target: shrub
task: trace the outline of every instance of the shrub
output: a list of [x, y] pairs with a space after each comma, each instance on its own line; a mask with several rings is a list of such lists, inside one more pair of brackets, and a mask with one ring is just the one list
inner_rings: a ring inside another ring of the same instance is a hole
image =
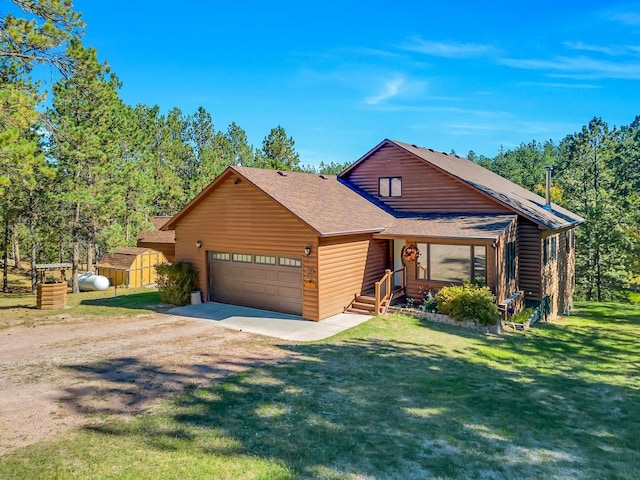
[[161, 302], [176, 305], [186, 305], [190, 303], [190, 296], [192, 291], [197, 290], [198, 286], [198, 270], [191, 264], [187, 262], [177, 262], [172, 264], [162, 264], [156, 266], [158, 278], [157, 282], [159, 290]]
[[475, 321], [483, 325], [495, 325], [498, 320], [498, 309], [495, 303], [495, 297], [487, 286], [483, 287], [470, 284], [465, 284], [461, 286], [452, 286], [444, 287], [435, 295], [438, 311], [449, 316], [458, 321], [470, 320]]
[[527, 308], [522, 311], [512, 316], [511, 315], [510, 321], [514, 323], [523, 324], [527, 322], [531, 316], [533, 314], [534, 310], [533, 308]]

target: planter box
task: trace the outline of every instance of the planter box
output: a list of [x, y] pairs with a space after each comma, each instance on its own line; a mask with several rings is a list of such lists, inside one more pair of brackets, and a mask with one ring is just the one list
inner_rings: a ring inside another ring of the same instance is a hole
[[63, 282], [59, 282], [57, 283], [46, 283], [37, 285], [37, 308], [43, 310], [51, 310], [62, 309], [66, 307], [67, 288], [67, 284]]
[[429, 321], [451, 325], [481, 332], [486, 333], [492, 333], [496, 334], [501, 333], [501, 328], [500, 324], [493, 326], [483, 326], [471, 321], [457, 321], [444, 314], [422, 311], [411, 308], [403, 307], [389, 307], [387, 313], [401, 313], [421, 320], [425, 319]]
[[539, 313], [538, 309], [535, 309], [530, 316], [526, 322], [522, 323], [509, 322], [505, 322], [505, 326], [521, 331], [526, 330], [534, 323], [539, 319]]

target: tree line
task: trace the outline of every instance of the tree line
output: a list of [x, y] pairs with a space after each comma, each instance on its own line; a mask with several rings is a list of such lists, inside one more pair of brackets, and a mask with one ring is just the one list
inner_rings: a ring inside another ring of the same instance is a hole
[[[259, 149], [249, 144], [245, 131], [234, 122], [221, 131], [215, 128], [211, 114], [201, 107], [187, 115], [176, 107], [163, 114], [157, 105], [127, 105], [120, 97], [121, 81], [106, 63], [99, 61], [96, 49], [82, 45], [84, 23], [69, 2], [57, 0], [13, 0], [13, 13], [0, 14], [0, 244], [4, 270], [2, 291], [8, 291], [7, 272], [10, 257], [19, 266], [23, 250], [31, 262], [32, 286], [36, 288], [35, 264], [71, 261], [74, 280], [80, 263], [90, 265], [104, 253], [122, 245], [133, 245], [137, 232], [150, 227], [151, 217], [176, 213], [229, 165], [318, 172], [336, 174], [347, 164], [322, 164], [318, 167], [302, 165], [293, 140], [279, 124], [268, 132]], [[545, 165], [554, 166], [554, 201], [583, 216], [587, 222], [576, 230], [576, 280], [579, 294], [590, 300], [608, 300], [633, 283], [640, 285], [640, 116], [628, 126], [612, 128], [596, 117], [580, 131], [566, 136], [560, 143], [531, 141], [490, 158], [469, 152], [468, 158], [529, 189], [541, 193]], [[55, 79], [47, 94], [41, 81], [43, 68]]]
[[[82, 44], [83, 26], [80, 14], [72, 10], [71, 2], [14, 0], [14, 11], [0, 17], [0, 229], [4, 275], [3, 291], [7, 291], [8, 257], [21, 266], [21, 247], [26, 247], [32, 264], [32, 288], [36, 285], [35, 264], [71, 261], [74, 281], [80, 262], [90, 265], [105, 252], [120, 246], [132, 244], [138, 231], [151, 226], [150, 217], [175, 214], [229, 165], [308, 171], [315, 167], [301, 165], [294, 141], [280, 125], [272, 128], [258, 149], [249, 144], [245, 131], [234, 122], [224, 130], [215, 129], [211, 114], [201, 107], [193, 114], [186, 114], [176, 107], [163, 114], [157, 105], [126, 105], [119, 96], [121, 81], [106, 63], [99, 61], [96, 49]], [[43, 85], [33, 78], [44, 69], [57, 79], [50, 87], [49, 96], [44, 95]], [[339, 170], [341, 165], [320, 165], [323, 171]]]
[[626, 288], [640, 288], [640, 115], [630, 125], [611, 128], [600, 118], [594, 118], [578, 132], [568, 135], [557, 144], [549, 140], [543, 143], [532, 141], [506, 151], [502, 151], [493, 159], [469, 153], [469, 158], [489, 169], [523, 186], [544, 196], [545, 166], [553, 166], [552, 201], [582, 216], [586, 222], [576, 229], [576, 284], [578, 296], [589, 300], [602, 301], [622, 298]]

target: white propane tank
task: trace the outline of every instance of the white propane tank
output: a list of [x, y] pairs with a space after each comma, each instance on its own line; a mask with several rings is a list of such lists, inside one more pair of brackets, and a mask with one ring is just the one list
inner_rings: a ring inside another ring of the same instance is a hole
[[109, 279], [107, 277], [100, 275], [95, 275], [90, 271], [86, 273], [78, 275], [78, 285], [80, 291], [103, 291], [108, 289], [110, 285]]

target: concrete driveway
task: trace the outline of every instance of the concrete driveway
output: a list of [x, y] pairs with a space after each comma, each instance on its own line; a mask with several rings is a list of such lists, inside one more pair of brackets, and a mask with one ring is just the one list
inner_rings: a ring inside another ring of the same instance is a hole
[[319, 322], [306, 321], [299, 316], [213, 302], [173, 308], [167, 313], [176, 316], [213, 320], [216, 325], [233, 330], [258, 334], [293, 341], [312, 341], [324, 339], [360, 324], [373, 317], [369, 316], [349, 313], [338, 314]]

